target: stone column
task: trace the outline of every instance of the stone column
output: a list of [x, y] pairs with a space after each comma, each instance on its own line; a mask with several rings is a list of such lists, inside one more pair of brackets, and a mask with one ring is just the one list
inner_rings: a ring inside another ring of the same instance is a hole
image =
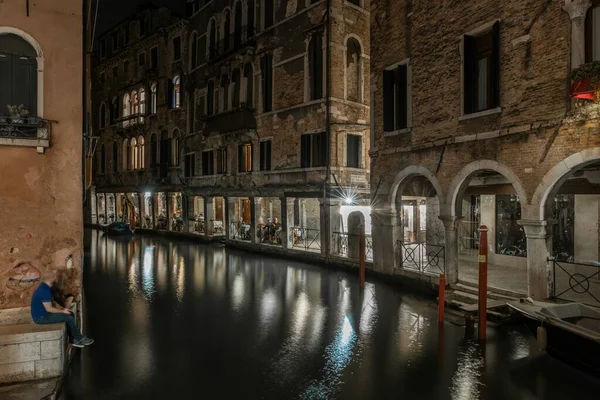
[[167, 225], [166, 230], [170, 231], [171, 229], [172, 223], [172, 200], [171, 196], [169, 192], [165, 192], [166, 209], [166, 213]]
[[551, 226], [554, 221], [540, 220], [519, 220], [518, 224], [524, 227], [527, 240], [527, 262], [528, 296], [536, 300], [543, 300], [547, 299], [552, 295], [553, 279], [551, 264], [549, 260], [552, 254], [552, 239]]
[[260, 217], [261, 202], [261, 198], [251, 197], [250, 198], [251, 211], [250, 226], [250, 238], [252, 243], [260, 244], [262, 238], [257, 233], [258, 220]]
[[294, 221], [294, 198], [280, 197], [281, 207], [282, 225], [281, 238], [283, 249], [289, 249], [293, 248], [293, 235], [291, 231]]
[[373, 252], [374, 271], [389, 275], [393, 275], [395, 270], [402, 267], [401, 258], [401, 236], [402, 228], [398, 214], [389, 208], [384, 208], [380, 209], [373, 209], [371, 216], [372, 220]]
[[456, 284], [458, 281], [458, 240], [457, 229], [462, 218], [454, 216], [444, 215], [440, 215], [439, 219], [443, 222], [445, 231], [445, 261], [446, 281], [450, 284]]
[[144, 193], [138, 191], [139, 207], [140, 228], [146, 228], [145, 211], [146, 208], [145, 201]]
[[182, 193], [182, 214], [183, 224], [182, 231], [185, 232], [189, 232], [189, 213], [190, 205], [193, 209], [193, 204], [190, 204], [190, 196], [186, 194]]
[[233, 239], [235, 236], [235, 223], [237, 222], [235, 218], [235, 208], [234, 199], [229, 197], [224, 197], [225, 209], [225, 214], [226, 218], [225, 225], [224, 229], [226, 230], [226, 239], [229, 240]]
[[588, 10], [592, 4], [590, 0], [565, 0], [565, 4], [563, 8], [569, 15], [571, 22], [571, 69], [576, 68], [585, 62], [585, 18]]
[[204, 234], [206, 237], [213, 236], [214, 226], [214, 204], [213, 202], [214, 198], [209, 196], [204, 196], [203, 201], [204, 199]]
[[332, 253], [332, 240], [333, 232], [341, 230], [341, 219], [340, 210], [341, 204], [340, 200], [328, 198], [324, 200], [319, 198], [320, 208], [320, 226], [321, 234], [320, 232], [321, 246], [321, 254], [327, 257]]

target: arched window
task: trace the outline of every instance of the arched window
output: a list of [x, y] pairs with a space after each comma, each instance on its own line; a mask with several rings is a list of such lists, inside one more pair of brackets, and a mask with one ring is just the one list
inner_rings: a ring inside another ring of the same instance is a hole
[[198, 58], [197, 54], [198, 50], [198, 37], [196, 32], [193, 32], [190, 39], [190, 69], [195, 69], [198, 65]]
[[118, 102], [118, 98], [114, 97], [111, 102], [110, 113], [110, 117], [109, 115], [110, 120], [110, 124], [113, 125], [118, 118], [119, 109]]
[[235, 69], [232, 74], [232, 77], [230, 87], [230, 95], [233, 109], [236, 109], [240, 107], [240, 69]]
[[179, 130], [175, 129], [172, 136], [171, 143], [171, 165], [176, 166], [180, 165], [179, 164], [179, 143], [180, 135]]
[[30, 116], [41, 116], [41, 110], [38, 110], [38, 70], [37, 57], [41, 56], [31, 44], [21, 36], [10, 33], [1, 33], [0, 39], [0, 113], [7, 113], [7, 105], [22, 105], [28, 111]]
[[157, 113], [157, 85], [156, 83], [152, 83], [150, 88], [151, 92], [150, 97], [150, 114], [154, 115], [155, 114]]
[[139, 169], [139, 151], [137, 143], [137, 139], [134, 137], [135, 138], [131, 138], [130, 142], [131, 162], [130, 169]]
[[323, 97], [323, 54], [322, 37], [320, 33], [316, 33], [310, 40], [308, 48], [308, 67], [309, 99], [314, 100], [319, 99]]
[[246, 25], [247, 29], [246, 38], [247, 39], [255, 35], [255, 5], [254, 0], [247, 0], [247, 5], [246, 9], [247, 17]]
[[223, 35], [224, 50], [226, 51], [230, 49], [231, 47], [230, 41], [231, 37], [231, 15], [229, 10], [225, 10], [224, 20], [223, 27], [223, 32], [222, 37]]
[[253, 90], [254, 78], [253, 66], [249, 63], [244, 66], [244, 81], [242, 87], [242, 98], [244, 103], [246, 107], [250, 108], [254, 108], [254, 94]]
[[126, 171], [129, 169], [130, 163], [130, 158], [129, 143], [128, 139], [123, 140], [122, 149], [122, 171]]
[[234, 47], [238, 47], [242, 41], [242, 7], [241, 0], [237, 0], [235, 4], [234, 9]]
[[145, 142], [144, 137], [140, 135], [138, 138], [138, 149], [139, 147], [138, 154], [139, 160], [138, 164], [138, 168], [140, 169], [144, 169], [145, 167]]
[[220, 112], [228, 110], [229, 106], [229, 76], [226, 74], [222, 74], [220, 81], [219, 96], [219, 110]]
[[172, 109], [176, 109], [180, 108], [181, 103], [180, 92], [181, 87], [180, 86], [180, 77], [177, 75], [173, 78], [172, 83]]
[[158, 141], [157, 136], [154, 132], [151, 136], [150, 147], [150, 166], [151, 168], [155, 168], [158, 164]]
[[102, 103], [100, 106], [99, 119], [99, 127], [100, 129], [104, 129], [106, 125], [106, 107], [105, 103]]
[[98, 166], [100, 174], [104, 174], [106, 169], [106, 153], [105, 146], [103, 143], [100, 148], [99, 157], [99, 166]]
[[351, 101], [358, 102], [362, 102], [362, 70], [361, 47], [358, 41], [354, 38], [350, 38], [347, 43], [346, 54], [346, 98]]
[[118, 171], [118, 145], [116, 141], [114, 141], [112, 145], [112, 164], [111, 166], [113, 174], [116, 174]]
[[216, 21], [213, 17], [209, 23], [207, 34], [207, 57], [210, 61], [215, 58], [217, 53], [216, 50]]
[[[123, 96], [123, 100], [122, 109], [123, 109], [122, 114], [123, 119], [125, 119], [130, 116], [131, 112], [131, 99], [130, 95], [127, 93]], [[123, 127], [125, 127], [129, 126], [129, 122], [130, 121], [127, 120], [123, 121]]]
[[139, 106], [140, 122], [143, 122], [144, 118], [146, 114], [146, 94], [145, 89], [140, 89], [139, 94]]
[[214, 80], [210, 80], [208, 83], [207, 88], [207, 108], [206, 113], [208, 116], [213, 115], [214, 111], [214, 106], [215, 92], [214, 88], [215, 84], [214, 85]]
[[131, 95], [132, 103], [132, 115], [137, 116], [139, 113], [139, 99], [137, 91], [133, 91]]

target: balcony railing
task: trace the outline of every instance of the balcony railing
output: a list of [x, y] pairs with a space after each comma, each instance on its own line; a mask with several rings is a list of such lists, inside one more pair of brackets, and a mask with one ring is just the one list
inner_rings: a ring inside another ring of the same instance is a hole
[[211, 62], [221, 59], [229, 54], [252, 44], [255, 36], [255, 29], [250, 27], [245, 26], [239, 30], [227, 36], [208, 48], [207, 60]]
[[216, 132], [220, 133], [233, 132], [248, 129], [256, 129], [256, 120], [253, 109], [243, 105], [233, 110], [228, 111], [203, 117], [204, 127], [204, 132]]
[[0, 115], [0, 144], [36, 147], [41, 148], [46, 148], [50, 146], [51, 132], [51, 128], [52, 124], [50, 120], [45, 120], [38, 117], [9, 117]]
[[135, 126], [139, 124], [143, 124], [145, 122], [146, 114], [144, 113], [137, 113], [117, 119], [114, 123], [116, 127], [117, 131], [122, 131], [128, 128]]

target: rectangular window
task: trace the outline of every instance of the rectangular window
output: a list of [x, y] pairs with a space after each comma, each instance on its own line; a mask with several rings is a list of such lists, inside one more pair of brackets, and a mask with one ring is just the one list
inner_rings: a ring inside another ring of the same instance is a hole
[[349, 134], [348, 133], [346, 141], [346, 166], [352, 168], [361, 168], [362, 139], [362, 136]]
[[360, 0], [346, 0], [350, 3], [359, 7], [361, 7]]
[[514, 195], [496, 195], [496, 253], [499, 254], [526, 257], [527, 244], [524, 229], [517, 223], [521, 218], [521, 205], [518, 197]]
[[207, 106], [206, 111], [206, 115], [209, 116], [213, 115], [214, 111], [215, 95], [214, 85], [214, 81], [212, 80], [208, 82], [207, 91], [206, 102]]
[[384, 70], [383, 77], [383, 102], [384, 124], [384, 131], [389, 132], [404, 129], [408, 127], [408, 69], [407, 65], [400, 65], [392, 69]]
[[252, 156], [253, 152], [252, 145], [253, 144], [248, 143], [239, 145], [238, 150], [238, 172], [252, 172]]
[[274, 0], [264, 0], [264, 6], [265, 4], [264, 13], [264, 29], [266, 29], [272, 26], [273, 26], [274, 20], [274, 15], [273, 17], [274, 11]]
[[179, 36], [174, 38], [172, 43], [173, 47], [173, 61], [176, 61], [181, 59], [181, 36], [180, 38]]
[[217, 150], [217, 174], [226, 174], [227, 172], [227, 150], [225, 148]]
[[119, 43], [118, 36], [116, 33], [112, 35], [112, 43], [113, 53], [115, 53], [119, 48]]
[[187, 154], [185, 157], [185, 165], [184, 176], [187, 177], [191, 177], [195, 176], [195, 155], [196, 154], [192, 153], [191, 154]]
[[204, 151], [202, 154], [202, 175], [213, 175], [214, 173], [214, 153], [211, 149], [210, 151]]
[[326, 162], [326, 150], [327, 152], [326, 135], [325, 131], [320, 133], [312, 134], [306, 134], [301, 136], [301, 167], [304, 168], [325, 166]]
[[260, 141], [260, 171], [271, 171], [271, 149], [272, 143], [269, 139], [268, 141]]
[[464, 46], [464, 74], [463, 78], [464, 90], [464, 114], [473, 113], [495, 108], [499, 106], [499, 24], [497, 21], [489, 31], [476, 36], [465, 35], [463, 44]]
[[112, 72], [113, 78], [116, 77], [118, 77], [119, 73], [118, 70], [118, 66], [114, 66], [112, 69]]
[[146, 54], [145, 52], [138, 54], [138, 66], [144, 66], [146, 62]]
[[263, 108], [263, 112], [268, 112], [272, 111], [272, 72], [272, 57], [269, 53], [261, 58], [261, 70], [262, 92]]
[[123, 42], [124, 44], [128, 44], [130, 40], [129, 32], [129, 28], [128, 26], [124, 28], [123, 29]]
[[153, 47], [151, 50], [151, 68], [153, 69], [157, 69], [158, 67], [158, 49], [157, 47]]
[[106, 44], [105, 40], [101, 40], [100, 42], [99, 51], [101, 60], [102, 59], [106, 57]]
[[588, 10], [585, 19], [585, 62], [600, 61], [600, 1], [596, 0], [592, 0], [592, 6]]

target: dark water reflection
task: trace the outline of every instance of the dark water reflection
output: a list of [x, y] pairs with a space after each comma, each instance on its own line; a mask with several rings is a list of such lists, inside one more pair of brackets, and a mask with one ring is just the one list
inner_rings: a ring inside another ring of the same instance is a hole
[[79, 352], [73, 363], [63, 398], [107, 399], [120, 398], [160, 399], [173, 398], [373, 399], [378, 398], [431, 399], [532, 399], [597, 398], [600, 386], [597, 381], [541, 354], [530, 356], [534, 347], [525, 331], [513, 328], [491, 331], [486, 349], [465, 338], [464, 329], [449, 323], [438, 329], [435, 303], [402, 293], [397, 289], [378, 282], [369, 282], [365, 291], [360, 293], [356, 276], [304, 264], [244, 253], [222, 248], [138, 236], [130, 242], [114, 241], [93, 232], [88, 235], [88, 261], [85, 271], [86, 331], [96, 339], [96, 344]]

